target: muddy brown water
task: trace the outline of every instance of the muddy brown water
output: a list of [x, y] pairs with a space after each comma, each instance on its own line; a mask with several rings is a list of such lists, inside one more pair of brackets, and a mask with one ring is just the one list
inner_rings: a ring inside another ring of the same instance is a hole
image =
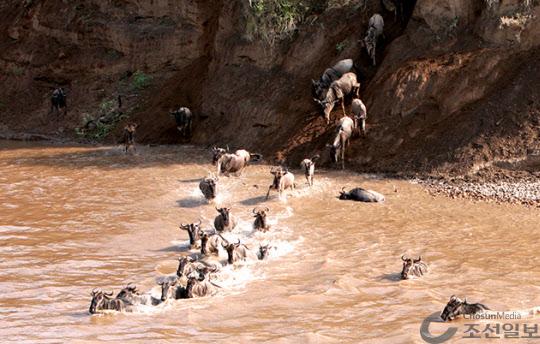
[[[273, 194], [268, 202], [263, 199], [271, 180], [267, 165], [251, 165], [241, 178], [221, 178], [219, 203], [230, 205], [241, 222], [233, 234], [254, 249], [259, 242], [269, 242], [276, 247], [268, 261], [253, 261], [225, 270], [218, 283], [223, 287], [216, 297], [168, 302], [162, 306], [142, 308], [131, 314], [89, 315], [90, 291], [96, 287], [116, 291], [131, 281], [144, 291], [159, 295], [155, 279], [175, 272], [177, 257], [187, 253], [187, 234], [178, 230], [178, 223], [201, 219], [208, 230], [217, 211], [198, 192], [198, 180], [212, 170], [209, 153], [201, 148], [172, 146], [140, 147], [136, 156], [125, 156], [119, 147], [63, 147], [0, 141], [0, 309], [2, 342], [34, 343], [121, 342], [225, 342], [330, 343], [334, 342], [421, 343], [419, 325], [427, 315], [441, 310], [452, 293], [500, 310], [519, 309], [540, 306], [540, 273], [538, 211], [516, 206], [487, 204], [432, 197], [415, 184], [340, 171], [319, 171], [310, 190], [300, 172], [296, 170], [298, 190], [283, 199]], [[360, 185], [386, 194], [385, 204], [365, 204], [337, 200], [338, 189]], [[429, 265], [430, 273], [420, 280], [399, 281], [401, 254], [422, 255]], [[251, 208], [260, 205], [270, 207], [272, 230], [266, 234], [251, 232]]]

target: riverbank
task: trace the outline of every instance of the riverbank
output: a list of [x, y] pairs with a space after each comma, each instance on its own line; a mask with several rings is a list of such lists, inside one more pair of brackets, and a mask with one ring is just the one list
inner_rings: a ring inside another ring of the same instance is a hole
[[412, 183], [422, 185], [432, 196], [444, 196], [452, 198], [458, 198], [471, 199], [477, 201], [501, 203], [521, 204], [526, 206], [535, 207], [540, 207], [540, 179], [537, 172], [521, 171], [511, 171], [500, 169], [490, 169], [476, 174], [472, 176], [461, 176], [457, 177], [447, 176], [433, 177], [435, 176], [423, 177], [416, 177], [410, 180]]

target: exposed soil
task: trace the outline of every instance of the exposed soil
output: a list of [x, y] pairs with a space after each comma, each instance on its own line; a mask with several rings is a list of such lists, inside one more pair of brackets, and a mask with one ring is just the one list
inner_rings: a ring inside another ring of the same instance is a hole
[[[253, 14], [248, 1], [151, 2], [82, 0], [78, 1], [6, 1], [0, 11], [0, 78], [5, 86], [0, 89], [0, 132], [52, 136], [76, 139], [75, 130], [88, 117], [96, 118], [105, 104], [113, 104], [120, 93], [123, 97], [122, 117], [139, 123], [138, 140], [143, 143], [190, 143], [202, 145], [227, 145], [262, 152], [270, 162], [276, 154], [286, 157], [288, 165], [295, 166], [305, 157], [322, 152], [322, 164], [329, 164], [325, 146], [334, 134], [334, 125], [327, 126], [311, 98], [310, 80], [318, 78], [325, 68], [344, 58], [353, 58], [362, 86], [361, 95], [368, 108], [368, 137], [354, 139], [347, 154], [347, 167], [360, 171], [386, 173], [404, 176], [468, 177], [483, 182], [515, 177], [536, 178], [537, 166], [511, 165], [518, 160], [526, 160], [540, 149], [538, 138], [540, 106], [540, 22], [526, 18], [540, 15], [540, 5], [526, 10], [517, 1], [504, 1], [490, 10], [482, 0], [407, 1], [404, 23], [399, 22], [376, 0], [367, 1], [366, 10], [358, 5], [363, 1], [346, 1], [307, 18], [292, 36], [271, 46], [254, 36], [248, 27]], [[364, 35], [369, 17], [377, 11], [385, 18], [385, 34], [377, 58], [380, 64], [374, 68], [357, 41]], [[179, 106], [189, 106], [195, 114], [194, 136], [181, 138], [168, 111]], [[50, 113], [49, 95], [58, 84], [68, 91], [68, 111], [66, 115]], [[104, 138], [105, 142], [118, 142], [124, 120]], [[133, 74], [139, 70], [151, 80], [143, 87], [137, 87]], [[336, 120], [342, 115], [338, 105], [331, 116]]]

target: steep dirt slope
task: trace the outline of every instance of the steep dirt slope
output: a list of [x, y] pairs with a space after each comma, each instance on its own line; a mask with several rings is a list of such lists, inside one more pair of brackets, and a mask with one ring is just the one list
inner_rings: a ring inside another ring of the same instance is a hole
[[[196, 115], [193, 143], [206, 145], [221, 144], [261, 151], [268, 156], [281, 152], [293, 166], [305, 156], [319, 151], [326, 157], [326, 146], [335, 128], [325, 125], [311, 99], [310, 81], [339, 59], [354, 57], [362, 86], [362, 96], [368, 107], [368, 137], [355, 139], [348, 154], [349, 165], [359, 170], [401, 173], [460, 173], [473, 171], [494, 161], [524, 158], [536, 149], [539, 104], [538, 71], [534, 61], [538, 61], [540, 40], [539, 7], [534, 0], [529, 8], [517, 0], [486, 1], [482, 0], [405, 0], [406, 24], [396, 22], [392, 13], [385, 12], [379, 0], [359, 1], [323, 1], [325, 10], [311, 14], [302, 21], [294, 35], [271, 46], [253, 34], [253, 10], [247, 1], [104, 1], [6, 1], [0, 12], [0, 64], [2, 84], [7, 86], [0, 89], [0, 131], [54, 133], [61, 129], [61, 135], [71, 136], [87, 117], [94, 118], [113, 105], [118, 94], [123, 95], [125, 116], [140, 123], [138, 139], [148, 143], [170, 143], [187, 142], [178, 135], [168, 110], [181, 105], [189, 106]], [[386, 36], [378, 58], [380, 65], [373, 68], [357, 42], [365, 32], [368, 18], [377, 11], [384, 15]], [[55, 85], [65, 85], [69, 94], [69, 110], [66, 116], [49, 113], [49, 93]], [[116, 128], [105, 139], [114, 142], [121, 135]], [[139, 88], [135, 75], [142, 75], [149, 79]], [[339, 108], [332, 115], [336, 119], [341, 116]]]

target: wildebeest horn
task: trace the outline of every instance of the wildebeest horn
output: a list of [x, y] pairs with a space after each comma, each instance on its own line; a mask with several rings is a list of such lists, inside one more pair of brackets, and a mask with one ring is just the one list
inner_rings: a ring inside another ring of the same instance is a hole
[[187, 225], [186, 225], [182, 223], [181, 223], [179, 228], [183, 230], [188, 230], [186, 229], [184, 228], [189, 226]]
[[113, 294], [112, 290], [110, 293], [105, 293], [104, 291], [104, 295], [108, 296], [112, 296]]
[[238, 242], [234, 244], [237, 248], [241, 243], [239, 238], [238, 241]]
[[345, 189], [345, 187], [342, 187], [341, 191], [344, 193], [346, 192]]
[[407, 261], [406, 257], [404, 256], [406, 255], [402, 255], [401, 258], [403, 261]]
[[414, 260], [415, 263], [421, 261], [422, 257], [420, 255], [419, 258]]
[[268, 212], [269, 212], [269, 208], [267, 207], [265, 207], [265, 211]]
[[198, 225], [199, 227], [202, 223], [201, 219], [199, 217], [198, 221], [199, 221]]
[[220, 212], [220, 209], [219, 209], [216, 207], [215, 206], [216, 211]]
[[99, 288], [94, 288], [92, 291], [92, 295], [95, 295], [101, 291]]
[[[228, 246], [229, 244], [228, 240], [227, 240], [219, 233], [218, 232], [219, 237], [223, 240], [222, 245], [224, 247]], [[227, 243], [226, 244], [226, 246], [223, 245], [223, 242]]]
[[450, 301], [454, 301], [453, 300], [457, 299], [456, 295], [452, 295], [450, 299]]
[[255, 210], [257, 209], [255, 208], [253, 208], [252, 212], [253, 214], [257, 214]]

